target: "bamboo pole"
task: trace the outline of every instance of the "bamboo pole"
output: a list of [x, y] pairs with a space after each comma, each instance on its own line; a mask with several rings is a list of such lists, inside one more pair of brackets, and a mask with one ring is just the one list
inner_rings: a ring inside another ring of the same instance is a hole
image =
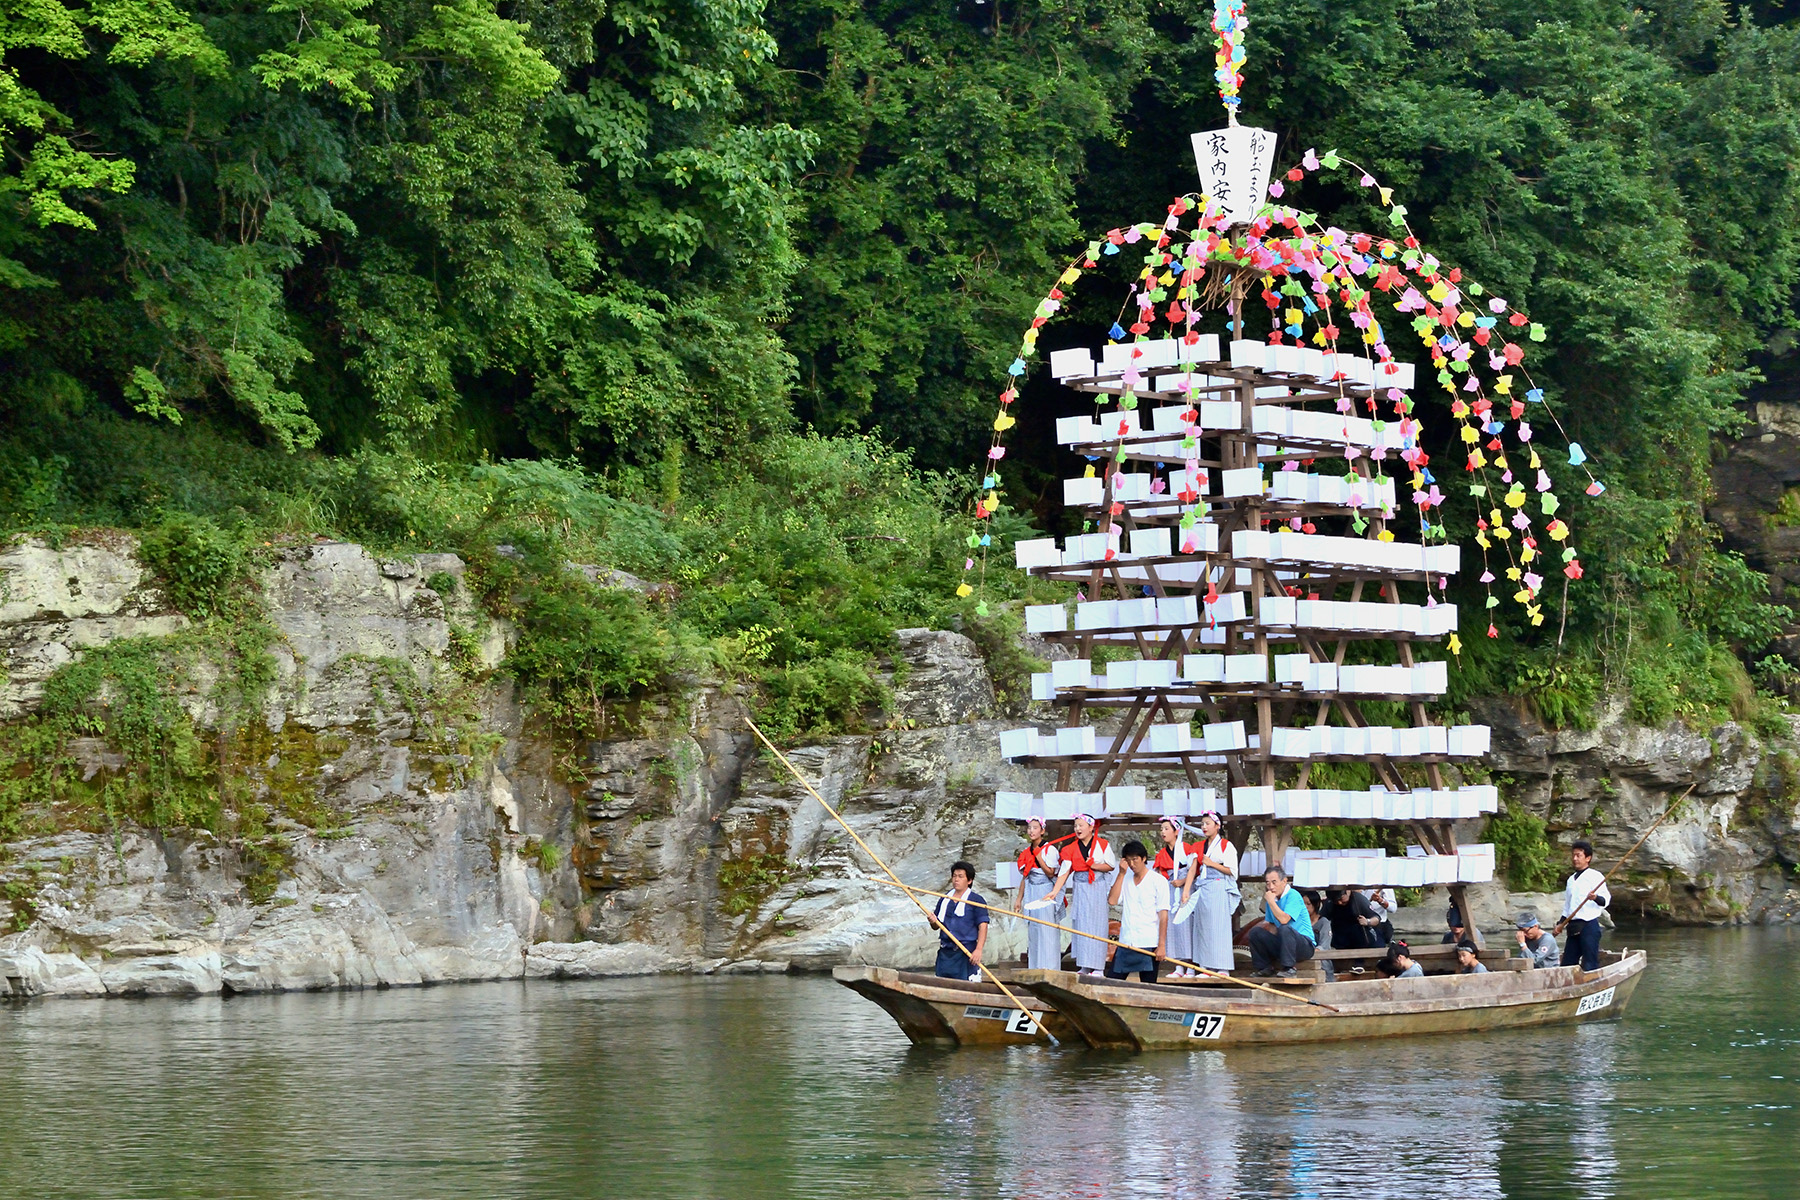
[[1036, 1029], [1049, 1039], [1052, 1045], [1060, 1045], [1059, 1041], [1044, 1025], [1035, 1012], [1021, 1002], [1007, 985], [983, 962], [976, 962], [968, 948], [918, 900], [879, 855], [875, 853], [844, 819], [834, 807], [828, 803], [746, 713], [745, 724], [802, 786], [834, 819], [867, 855], [875, 862], [894, 884], [907, 892], [920, 912], [950, 940], [1006, 997], [1012, 1006], [1027, 1014]]
[[[1297, 994], [1211, 970], [1183, 960], [1167, 957], [1163, 960], [1187, 968], [1207, 976], [1235, 985], [1262, 991], [1287, 999], [1300, 1001], [1336, 1013], [1341, 1010]], [[967, 901], [990, 911], [1016, 917], [1078, 936], [1090, 938], [1116, 947], [1141, 951], [1142, 947], [1132, 947], [1107, 937], [1082, 932], [1057, 923], [1029, 916], [1019, 911], [972, 901]], [[898, 887], [907, 892], [942, 898], [945, 894], [886, 880], [875, 879], [875, 883]]]
[[1581, 902], [1572, 909], [1571, 914], [1563, 916], [1557, 923], [1554, 932], [1561, 932], [1568, 924], [1574, 912], [1579, 912], [1598, 892], [1648, 838], [1697, 787], [1697, 780], [1667, 807], [1665, 811], [1623, 855]]

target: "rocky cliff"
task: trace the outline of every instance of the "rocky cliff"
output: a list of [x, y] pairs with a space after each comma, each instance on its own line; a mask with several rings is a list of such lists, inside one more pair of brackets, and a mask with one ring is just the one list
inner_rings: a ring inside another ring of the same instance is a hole
[[[847, 961], [921, 962], [931, 942], [915, 909], [871, 875], [849, 838], [744, 731], [742, 700], [730, 685], [697, 681], [678, 700], [637, 705], [612, 739], [559, 749], [523, 713], [502, 670], [509, 630], [473, 606], [453, 555], [381, 560], [352, 544], [326, 543], [282, 549], [260, 583], [275, 669], [254, 718], [231, 745], [231, 811], [259, 813], [258, 821], [155, 829], [109, 818], [103, 804], [39, 812], [0, 851], [0, 981], [14, 994], [156, 994], [403, 985], [454, 980], [684, 970], [785, 970]], [[1729, 725], [1710, 731], [1637, 729], [1613, 718], [1591, 734], [1549, 733], [1495, 703], [1496, 769], [1516, 810], [1542, 816], [1557, 840], [1589, 831], [1607, 854], [1621, 852], [1676, 793], [1696, 781], [1698, 801], [1653, 835], [1620, 895], [1646, 914], [1693, 922], [1793, 917], [1793, 865], [1800, 856], [1800, 761]], [[795, 748], [792, 761], [905, 880], [935, 883], [958, 857], [989, 871], [1018, 845], [990, 816], [994, 790], [1046, 786], [996, 755], [996, 731], [1020, 718], [996, 713], [995, 688], [973, 642], [954, 632], [903, 630], [890, 673], [892, 702], [868, 731]], [[167, 603], [126, 536], [53, 547], [32, 541], [0, 551], [0, 718], [17, 723], [37, 711], [57, 670], [102, 647], [193, 638], [196, 630]], [[181, 703], [197, 730], [223, 729], [216, 671], [198, 646]], [[94, 797], [131, 764], [101, 736], [73, 738], [68, 757]], [[1495, 923], [1509, 899], [1496, 888], [1481, 902], [1485, 920]], [[997, 949], [1012, 952], [1019, 933], [1004, 931]]]
[[[1769, 576], [1771, 599], [1797, 611], [1776, 642], [1776, 651], [1793, 666], [1800, 667], [1800, 355], [1796, 355], [1791, 336], [1783, 339], [1784, 351], [1764, 365], [1769, 382], [1755, 390], [1745, 408], [1746, 426], [1738, 437], [1719, 446], [1712, 474], [1714, 494], [1707, 506], [1706, 517], [1722, 532], [1724, 545], [1743, 554], [1751, 566]], [[1790, 675], [1789, 693], [1800, 698], [1800, 675]]]

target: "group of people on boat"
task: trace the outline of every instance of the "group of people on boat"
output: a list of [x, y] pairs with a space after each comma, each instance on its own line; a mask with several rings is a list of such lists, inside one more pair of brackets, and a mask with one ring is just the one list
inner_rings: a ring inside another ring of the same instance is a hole
[[[1012, 910], [1036, 919], [1027, 924], [1027, 965], [1034, 969], [1061, 969], [1063, 925], [1073, 930], [1070, 948], [1081, 975], [1156, 981], [1162, 962], [1173, 962], [1175, 979], [1198, 974], [1189, 964], [1219, 973], [1234, 970], [1234, 918], [1242, 899], [1238, 884], [1239, 856], [1214, 812], [1198, 817], [1199, 842], [1186, 842], [1183, 821], [1164, 816], [1154, 856], [1135, 838], [1115, 852], [1090, 813], [1077, 816], [1073, 835], [1049, 841], [1043, 819], [1030, 817], [1017, 863], [1021, 879]], [[1264, 875], [1263, 919], [1246, 934], [1253, 975], [1291, 977], [1325, 939], [1336, 950], [1388, 947], [1376, 968], [1387, 978], [1423, 975], [1406, 942], [1393, 939], [1391, 917], [1398, 905], [1391, 889], [1332, 889], [1323, 899], [1296, 889], [1282, 867], [1272, 864]], [[1569, 932], [1560, 956], [1555, 935], [1543, 929], [1534, 910], [1519, 913], [1514, 922], [1519, 953], [1535, 968], [1576, 964], [1590, 971], [1599, 969], [1600, 915], [1610, 902], [1605, 877], [1592, 867], [1593, 847], [1585, 840], [1574, 842], [1559, 931]], [[935, 973], [943, 978], [979, 979], [990, 921], [988, 904], [973, 888], [975, 869], [961, 860], [951, 867], [951, 895], [940, 899], [930, 916], [941, 937]], [[1454, 944], [1460, 974], [1487, 973], [1455, 903], [1447, 913], [1444, 942]], [[1113, 906], [1121, 912], [1116, 932], [1109, 923]]]
[[[1240, 903], [1238, 850], [1223, 833], [1219, 815], [1208, 812], [1197, 817], [1198, 841], [1186, 841], [1187, 826], [1177, 817], [1164, 817], [1158, 825], [1158, 846], [1153, 854], [1136, 839], [1115, 851], [1091, 813], [1076, 816], [1073, 835], [1050, 841], [1042, 818], [1030, 818], [1026, 826], [1027, 843], [1016, 860], [1022, 881], [1015, 898], [1014, 911], [1073, 928], [1071, 950], [1078, 972], [1090, 976], [1135, 974], [1154, 980], [1158, 963], [1166, 958], [1220, 972], [1232, 970], [1233, 917]], [[1063, 956], [1061, 930], [1032, 922], [1028, 927], [1027, 966], [1059, 970]], [[1121, 905], [1119, 947], [1108, 947], [1109, 907]], [[1197, 974], [1190, 966], [1176, 965], [1173, 978]]]

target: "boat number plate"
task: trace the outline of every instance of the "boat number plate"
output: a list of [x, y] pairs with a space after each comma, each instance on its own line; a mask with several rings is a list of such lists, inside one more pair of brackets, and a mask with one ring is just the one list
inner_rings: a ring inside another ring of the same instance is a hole
[[988, 1019], [1004, 1021], [1008, 1033], [1029, 1034], [1035, 1032], [1035, 1027], [1029, 1013], [1025, 1010], [983, 1006], [966, 1006], [965, 1017], [973, 1019]]
[[1218, 1040], [1221, 1036], [1225, 1020], [1223, 1015], [1198, 1013], [1193, 1015], [1193, 1021], [1188, 1034], [1192, 1038]]
[[1609, 987], [1599, 992], [1593, 993], [1582, 998], [1579, 1002], [1576, 1015], [1578, 1016], [1601, 1010], [1611, 1006], [1615, 993], [1615, 988]]

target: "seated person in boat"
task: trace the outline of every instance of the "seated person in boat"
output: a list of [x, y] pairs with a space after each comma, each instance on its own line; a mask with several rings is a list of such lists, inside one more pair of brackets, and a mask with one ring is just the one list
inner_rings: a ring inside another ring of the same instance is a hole
[[1527, 910], [1518, 914], [1515, 920], [1516, 937], [1522, 956], [1530, 961], [1532, 968], [1549, 968], [1559, 964], [1559, 951], [1557, 943], [1553, 936], [1542, 928], [1535, 911]]
[[1593, 848], [1587, 840], [1576, 840], [1571, 849], [1573, 871], [1567, 880], [1563, 915], [1556, 932], [1567, 928], [1568, 936], [1560, 960], [1561, 965], [1579, 965], [1588, 971], [1599, 970], [1600, 915], [1610, 902], [1610, 894], [1603, 875], [1592, 866]]
[[1479, 961], [1479, 949], [1474, 942], [1465, 940], [1457, 944], [1456, 955], [1460, 974], [1481, 974], [1488, 973], [1489, 969]]
[[1314, 930], [1305, 903], [1280, 866], [1271, 866], [1265, 874], [1264, 921], [1251, 930], [1247, 940], [1251, 952], [1253, 975], [1294, 977], [1296, 962], [1312, 959], [1314, 952]]
[[1366, 897], [1359, 891], [1345, 887], [1330, 889], [1321, 911], [1323, 918], [1331, 924], [1331, 948], [1340, 950], [1372, 948], [1375, 944], [1374, 931], [1381, 921]]
[[1166, 956], [1170, 900], [1170, 882], [1151, 868], [1147, 850], [1141, 842], [1134, 840], [1125, 844], [1120, 853], [1121, 867], [1111, 887], [1107, 902], [1120, 905], [1120, 920], [1117, 940], [1124, 944], [1116, 949], [1107, 975], [1123, 979], [1136, 972], [1142, 982], [1155, 983], [1159, 962]]
[[1369, 902], [1372, 911], [1378, 919], [1377, 923], [1372, 929], [1375, 946], [1385, 947], [1393, 937], [1392, 917], [1399, 907], [1395, 891], [1391, 888], [1362, 889], [1361, 895]]
[[[1310, 889], [1301, 890], [1301, 895], [1312, 923], [1314, 946], [1331, 945], [1333, 935], [1331, 921], [1323, 915], [1325, 899], [1318, 891]], [[1336, 981], [1335, 964], [1328, 958], [1321, 962], [1321, 968], [1327, 981]]]
[[[970, 980], [980, 979], [980, 968], [989, 926], [989, 916], [983, 896], [971, 890], [976, 870], [968, 861], [958, 861], [951, 867], [950, 896], [939, 899], [931, 917], [931, 926], [939, 932], [940, 942], [934, 973], [937, 977]], [[958, 941], [970, 951], [967, 955], [957, 946]]]
[[1466, 940], [1467, 935], [1464, 921], [1459, 909], [1454, 902], [1447, 907], [1446, 918], [1447, 929], [1441, 940], [1441, 944], [1456, 944]]
[[1388, 953], [1377, 965], [1378, 972], [1389, 978], [1422, 978], [1424, 973], [1420, 965], [1410, 955], [1408, 944], [1402, 940], [1396, 940], [1389, 943]]

